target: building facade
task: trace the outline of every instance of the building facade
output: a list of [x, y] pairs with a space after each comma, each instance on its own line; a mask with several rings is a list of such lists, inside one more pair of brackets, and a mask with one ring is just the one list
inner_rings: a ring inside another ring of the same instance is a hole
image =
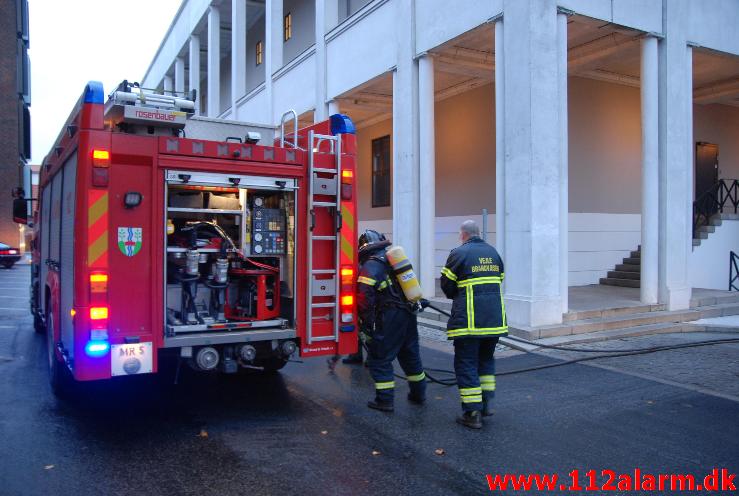
[[728, 253], [738, 221], [724, 222], [722, 234], [705, 239], [693, 229], [695, 201], [720, 180], [739, 179], [739, 3], [731, 0], [463, 0], [454, 3], [438, 0], [184, 0], [144, 78], [143, 86], [168, 91], [197, 90], [199, 112], [208, 116], [278, 124], [285, 109], [295, 109], [304, 123], [319, 121], [338, 111], [350, 115], [358, 128], [359, 225], [383, 231], [406, 250], [418, 268], [425, 291], [430, 294], [462, 220], [490, 214], [486, 233], [502, 254], [506, 265], [506, 300], [512, 325], [536, 326], [559, 323], [568, 308], [568, 286], [597, 283], [633, 252], [640, 252], [640, 274], [627, 276], [641, 287], [641, 300], [677, 309], [688, 308], [692, 289], [727, 281]]
[[27, 170], [26, 164], [30, 157], [30, 70], [28, 54], [29, 42], [27, 0], [1, 0], [0, 5], [0, 213], [0, 241], [16, 246], [23, 241], [23, 232], [11, 217], [12, 201], [11, 191], [17, 187], [29, 186], [26, 190], [30, 196], [30, 174]]

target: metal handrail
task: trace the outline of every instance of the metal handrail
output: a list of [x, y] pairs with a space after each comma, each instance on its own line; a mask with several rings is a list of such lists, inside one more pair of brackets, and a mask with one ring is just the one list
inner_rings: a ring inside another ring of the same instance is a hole
[[730, 251], [729, 272], [729, 291], [739, 291], [739, 255], [733, 251]]
[[717, 213], [727, 213], [732, 210], [734, 214], [739, 213], [739, 180], [735, 179], [721, 179], [708, 190], [700, 195], [693, 203], [693, 238], [697, 238], [698, 232], [701, 227], [709, 225], [711, 217]]
[[281, 130], [280, 143], [280, 147], [284, 147], [285, 141], [285, 129], [286, 117], [293, 116], [293, 126], [294, 130], [293, 135], [293, 140], [292, 147], [296, 149], [298, 148], [298, 116], [295, 110], [291, 109], [283, 114], [281, 118], [281, 125], [280, 123]]

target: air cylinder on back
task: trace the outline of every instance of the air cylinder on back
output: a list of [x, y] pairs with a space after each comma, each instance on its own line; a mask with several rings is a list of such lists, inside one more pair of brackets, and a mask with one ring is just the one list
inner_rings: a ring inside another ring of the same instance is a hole
[[398, 246], [393, 246], [387, 249], [386, 254], [387, 260], [392, 267], [398, 282], [407, 299], [412, 303], [418, 302], [422, 297], [422, 290], [417, 277], [410, 261], [406, 255], [402, 247]]

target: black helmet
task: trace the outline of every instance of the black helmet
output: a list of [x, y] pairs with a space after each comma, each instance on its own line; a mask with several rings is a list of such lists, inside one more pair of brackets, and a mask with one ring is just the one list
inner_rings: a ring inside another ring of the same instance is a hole
[[360, 235], [358, 243], [358, 250], [360, 258], [364, 258], [369, 254], [379, 249], [387, 247], [391, 244], [384, 235], [374, 230], [365, 230], [365, 232]]

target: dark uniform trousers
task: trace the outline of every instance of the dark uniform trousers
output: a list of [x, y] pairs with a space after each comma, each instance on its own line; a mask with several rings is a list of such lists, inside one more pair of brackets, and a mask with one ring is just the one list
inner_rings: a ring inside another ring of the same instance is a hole
[[395, 387], [393, 361], [397, 358], [408, 379], [411, 395], [415, 398], [421, 400], [425, 399], [426, 379], [420, 356], [416, 315], [411, 312], [397, 285], [390, 276], [389, 267], [383, 255], [369, 258], [361, 267], [358, 282], [358, 310], [366, 340], [368, 352], [368, 367], [375, 384], [376, 400], [382, 402], [393, 402]]
[[496, 250], [478, 237], [473, 237], [451, 252], [441, 275], [441, 287], [447, 297], [453, 300], [451, 316], [447, 324], [447, 337], [454, 340], [455, 354], [454, 363], [463, 411], [480, 411], [494, 396], [496, 387], [494, 357], [495, 347], [500, 337], [507, 335], [507, 322], [501, 284], [504, 278], [503, 262]]
[[388, 307], [382, 313], [383, 323], [370, 338], [368, 345], [368, 366], [376, 387], [376, 400], [384, 402], [393, 402], [395, 385], [394, 376], [393, 360], [397, 358], [402, 369], [406, 374], [411, 394], [415, 397], [420, 399], [425, 398], [425, 391], [426, 387], [425, 374], [420, 358], [419, 341], [416, 316], [407, 311], [400, 308]]
[[463, 410], [467, 411], [482, 410], [482, 404], [490, 402], [494, 396], [496, 386], [494, 353], [499, 337], [495, 336], [484, 338], [455, 338], [454, 343], [455, 352], [454, 361], [454, 367], [458, 384]]

